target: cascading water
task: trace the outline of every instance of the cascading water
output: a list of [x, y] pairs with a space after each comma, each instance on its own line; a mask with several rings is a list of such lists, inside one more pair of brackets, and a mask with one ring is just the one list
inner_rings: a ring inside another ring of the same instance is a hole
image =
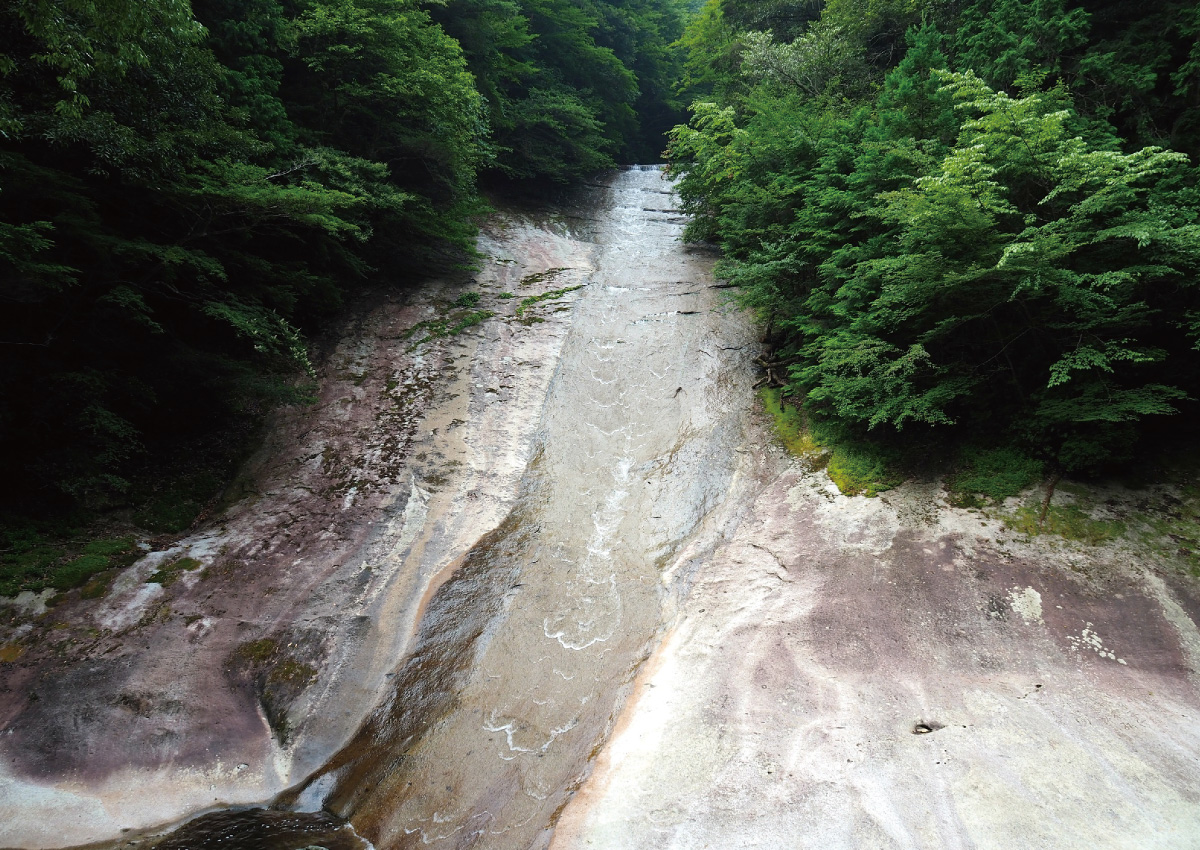
[[557, 817], [612, 729], [635, 675], [660, 637], [664, 596], [662, 573], [680, 546], [729, 489], [748, 402], [743, 362], [718, 351], [747, 345], [745, 322], [728, 311], [710, 287], [711, 257], [680, 242], [683, 223], [659, 168], [640, 166], [621, 171], [564, 218], [574, 239], [589, 243], [592, 269], [572, 309], [571, 328], [550, 387], [534, 452], [516, 505], [501, 526], [478, 543], [427, 605], [412, 650], [394, 673], [390, 693], [353, 740], [304, 786], [279, 801], [285, 807], [336, 812], [379, 848], [425, 847], [529, 848], [547, 845]]

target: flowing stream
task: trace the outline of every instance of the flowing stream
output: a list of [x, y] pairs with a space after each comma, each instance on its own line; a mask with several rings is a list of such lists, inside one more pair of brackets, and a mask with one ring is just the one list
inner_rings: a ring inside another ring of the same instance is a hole
[[749, 397], [740, 350], [749, 344], [745, 323], [711, 287], [711, 257], [680, 242], [683, 220], [659, 168], [634, 167], [588, 190], [561, 221], [573, 238], [590, 244], [590, 268], [582, 282], [516, 506], [496, 530], [477, 543], [425, 608], [414, 643], [391, 677], [390, 693], [351, 741], [305, 784], [279, 801], [293, 810], [335, 812], [378, 848], [425, 847], [529, 848], [547, 846], [559, 815], [612, 731], [640, 666], [660, 640], [668, 594], [663, 576], [707, 513], [724, 498], [733, 478]]

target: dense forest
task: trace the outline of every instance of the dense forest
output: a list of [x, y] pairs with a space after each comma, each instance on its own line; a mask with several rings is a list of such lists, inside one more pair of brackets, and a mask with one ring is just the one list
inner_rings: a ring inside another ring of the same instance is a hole
[[[669, 159], [690, 221], [688, 237], [721, 246], [721, 272], [762, 321], [770, 347], [767, 376], [825, 438], [863, 446], [867, 465], [942, 441], [959, 447], [963, 464], [1084, 473], [1129, 456], [1147, 436], [1192, 417], [1200, 390], [1200, 193], [1200, 5], [1179, 0], [706, 0], [14, 0], [0, 9], [0, 460], [9, 553], [41, 538], [21, 518], [125, 508], [149, 531], [182, 531], [234, 466], [260, 413], [310, 393], [311, 341], [361, 288], [403, 285], [431, 272], [470, 264], [482, 185], [568, 184], [620, 163]], [[39, 581], [54, 553], [8, 570], [4, 592]]]
[[690, 122], [672, 133], [670, 156], [689, 213], [691, 238], [716, 241], [724, 251], [722, 271], [763, 321], [772, 345], [769, 379], [803, 407], [817, 431], [861, 446], [859, 463], [882, 474], [882, 461], [936, 445], [943, 456], [956, 444], [964, 467], [1012, 468], [1022, 482], [1039, 473], [1091, 473], [1132, 455], [1147, 436], [1194, 420], [1200, 388], [1200, 205], [1196, 169], [1200, 146], [1200, 5], [1191, 2], [1086, 0], [830, 0], [826, 3], [767, 0], [709, 0], [685, 32], [687, 79], [698, 91]]

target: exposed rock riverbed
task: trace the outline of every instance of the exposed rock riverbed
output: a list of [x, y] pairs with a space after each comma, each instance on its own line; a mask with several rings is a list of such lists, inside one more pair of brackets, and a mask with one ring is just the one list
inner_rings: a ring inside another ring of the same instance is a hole
[[[0, 673], [0, 846], [34, 848], [152, 841], [153, 830], [213, 809], [274, 804], [277, 811], [223, 815], [202, 833], [177, 832], [163, 847], [272, 846], [498, 848], [1200, 848], [1200, 591], [1171, 554], [1125, 538], [1099, 547], [1013, 533], [1000, 518], [949, 506], [938, 483], [910, 483], [875, 498], [842, 496], [822, 471], [777, 449], [750, 391], [758, 346], [748, 321], [712, 288], [712, 256], [677, 241], [683, 225], [659, 171], [635, 169], [616, 174], [549, 211], [497, 213], [479, 242], [485, 265], [470, 284], [433, 282], [419, 292], [365, 304], [321, 370], [319, 404], [282, 415], [244, 483], [249, 494], [206, 529], [129, 567], [100, 601], [74, 598], [9, 626]], [[483, 309], [496, 315], [439, 336]], [[1140, 498], [1111, 492], [1111, 512]], [[197, 568], [159, 572], [184, 557]]]

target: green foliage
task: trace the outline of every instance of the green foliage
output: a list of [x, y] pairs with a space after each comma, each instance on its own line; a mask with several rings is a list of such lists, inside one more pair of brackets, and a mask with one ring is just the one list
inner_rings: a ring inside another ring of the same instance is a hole
[[509, 178], [546, 177], [560, 182], [576, 179], [613, 165], [616, 156], [635, 161], [657, 161], [664, 132], [682, 116], [672, 88], [679, 71], [679, 58], [669, 45], [683, 33], [680, 11], [672, 0], [585, 0], [450, 0], [432, 14], [460, 43], [486, 103], [494, 168]]
[[683, 53], [683, 75], [677, 87], [694, 100], [719, 95], [726, 99], [736, 85], [737, 56], [738, 44], [734, 30], [727, 22], [721, 0], [706, 0], [702, 7], [688, 22], [676, 45]]
[[1086, 44], [1089, 15], [1083, 7], [1068, 8], [1066, 0], [1035, 0], [1031, 3], [1018, 0], [984, 0], [964, 5], [956, 36], [962, 66], [970, 69], [994, 86], [1008, 87], [1032, 73], [1063, 76], [1072, 51]]
[[26, 589], [40, 588], [48, 583], [47, 578], [52, 572], [54, 565], [62, 559], [62, 551], [41, 534], [20, 529], [21, 534], [14, 534], [11, 529], [5, 534], [4, 551], [0, 555], [0, 596], [11, 597]]
[[[679, 11], [671, 0], [572, 3], [565, 0], [455, 0], [429, 9], [414, 0], [153, 0], [144, 3], [20, 0], [0, 8], [0, 300], [0, 475], [31, 511], [74, 506], [101, 509], [138, 503], [132, 481], [201, 431], [219, 432], [234, 417], [311, 396], [308, 336], [328, 321], [363, 280], [398, 284], [426, 269], [460, 264], [473, 253], [479, 170], [569, 180], [612, 164], [614, 155], [645, 155], [661, 146], [652, 139], [679, 117], [670, 86], [678, 59], [668, 46], [683, 31]], [[138, 509], [147, 526], [170, 531], [189, 524], [200, 508], [189, 501], [187, 510]], [[485, 318], [476, 312], [452, 320], [441, 332], [456, 333]]]
[[[1063, 469], [1090, 469], [1128, 454], [1148, 419], [1174, 415], [1200, 391], [1199, 219], [1196, 214], [1196, 170], [1185, 154], [1155, 146], [1120, 145], [1095, 102], [1081, 65], [1100, 4], [981, 2], [961, 7], [914, 3], [830, 2], [818, 22], [768, 35], [754, 25], [731, 35], [742, 44], [740, 81], [711, 85], [725, 99], [694, 103], [692, 121], [672, 130], [670, 156], [684, 208], [693, 216], [687, 237], [718, 241], [726, 254], [717, 270], [738, 287], [739, 302], [755, 311], [788, 367], [788, 392], [819, 420], [834, 421], [883, 441], [923, 442], [932, 430], [982, 429], [999, 442], [1031, 447]], [[898, 26], [921, 19], [889, 58], [878, 52]], [[953, 24], [953, 36], [943, 36], [933, 21]], [[1162, 8], [1149, 7], [1145, 19], [1161, 20]], [[1180, 67], [1174, 58], [1155, 68]]]
[[840, 28], [819, 23], [789, 43], [777, 43], [768, 32], [751, 32], [743, 36], [743, 72], [752, 80], [762, 80], [794, 90], [812, 98], [819, 98], [829, 93], [854, 94], [867, 85], [868, 73], [859, 48], [846, 38]]

